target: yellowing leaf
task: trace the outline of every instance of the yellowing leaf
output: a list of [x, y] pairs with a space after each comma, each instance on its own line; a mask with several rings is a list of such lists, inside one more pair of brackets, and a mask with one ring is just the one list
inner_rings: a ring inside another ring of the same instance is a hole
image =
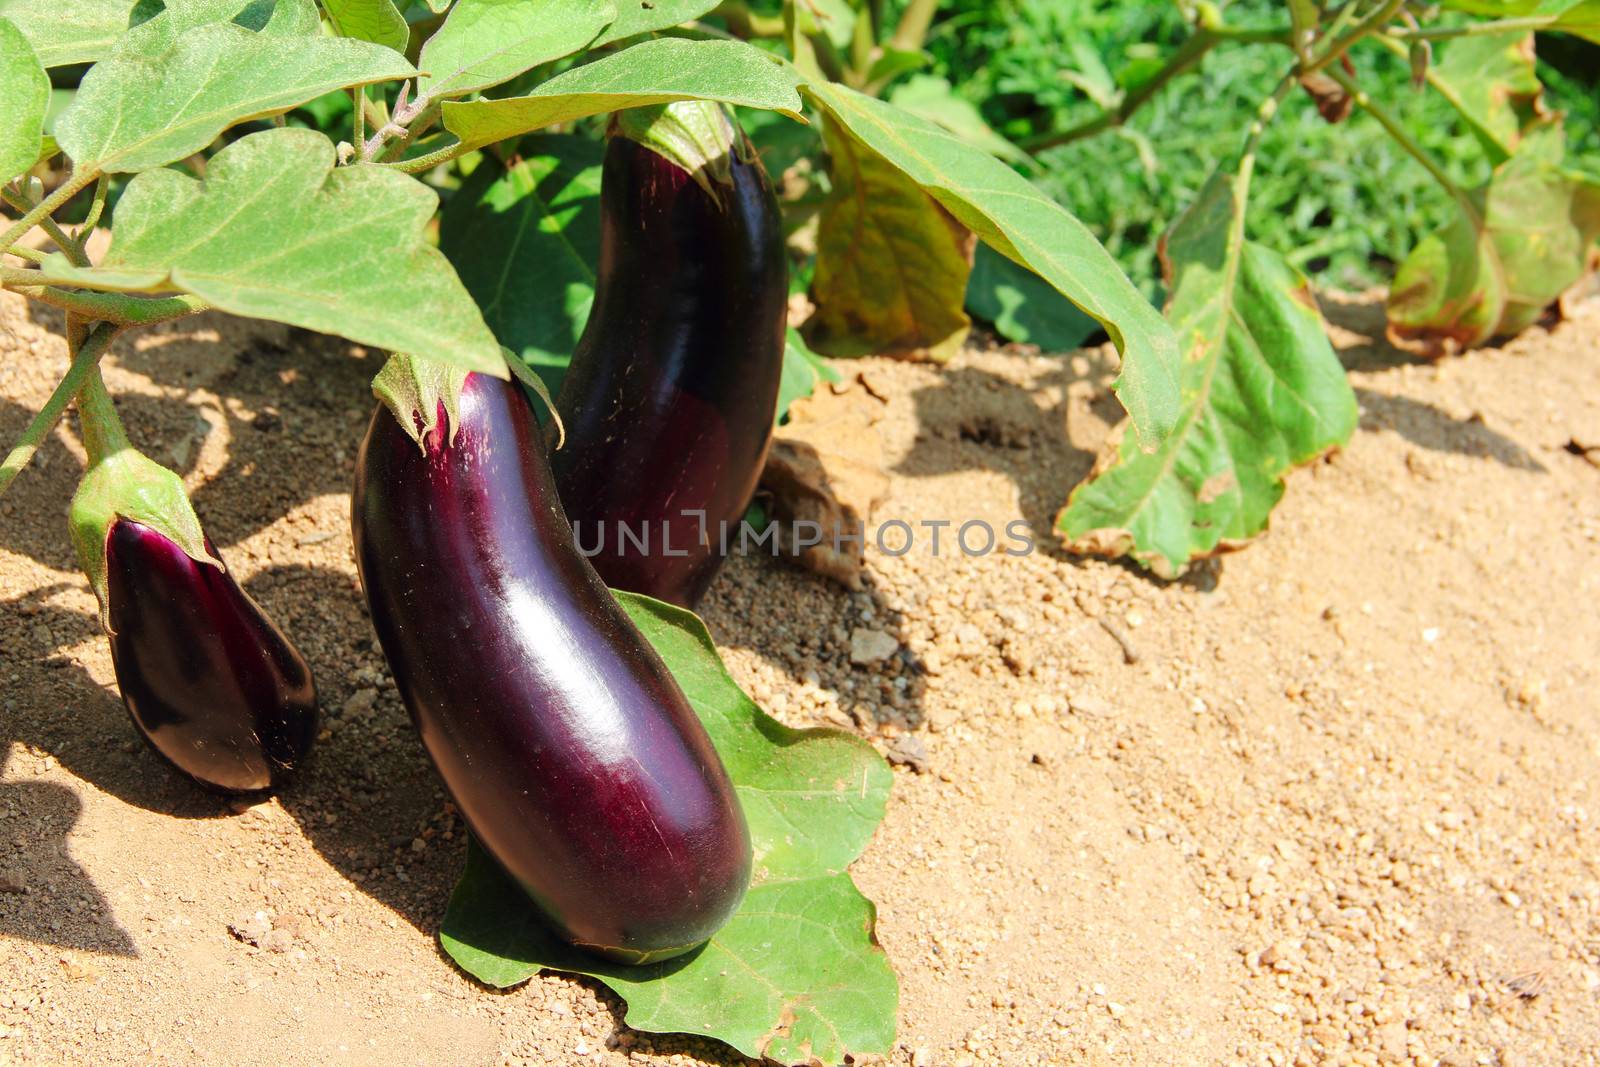
[[948, 360], [966, 340], [971, 325], [963, 309], [971, 251], [971, 236], [953, 220], [915, 182], [830, 120], [823, 125], [833, 187], [823, 207], [813, 294], [818, 309], [811, 323], [809, 340], [821, 353], [836, 356], [888, 353]]

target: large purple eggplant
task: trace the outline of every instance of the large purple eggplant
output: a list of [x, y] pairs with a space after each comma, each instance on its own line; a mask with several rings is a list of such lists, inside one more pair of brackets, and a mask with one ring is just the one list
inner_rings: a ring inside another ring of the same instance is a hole
[[[577, 550], [553, 484], [533, 412], [516, 386], [474, 373], [435, 392], [422, 388], [405, 401], [383, 391], [357, 460], [353, 523], [358, 567], [385, 656], [428, 751], [474, 834], [570, 942], [617, 960], [643, 962], [681, 954], [709, 938], [735, 910], [748, 883], [752, 855], [745, 822], [727, 775], [698, 719], [669, 672]], [[393, 410], [411, 413], [413, 426], [402, 427]]]
[[622, 114], [611, 136], [603, 164], [598, 282], [592, 309], [556, 402], [567, 441], [550, 459], [560, 495], [584, 551], [607, 584], [692, 608], [703, 596], [722, 561], [723, 528], [733, 537], [756, 487], [772, 434], [783, 361], [787, 287], [783, 232], [776, 197], [764, 170], [719, 107], [696, 100]]
[[[141, 523], [122, 519], [113, 523], [105, 550], [112, 657], [121, 695], [139, 730], [159, 753], [203, 786], [222, 792], [252, 792], [276, 787], [307, 755], [317, 732], [317, 703], [311, 672], [299, 653], [219, 563], [198, 562], [167, 536]], [[216, 559], [215, 549], [206, 541], [207, 551]]]
[[97, 371], [92, 372], [78, 399], [84, 443], [91, 463], [73, 499], [68, 521], [80, 562], [100, 602], [102, 626], [108, 631], [119, 690], [138, 730], [160, 754], [202, 786], [222, 793], [252, 793], [275, 787], [306, 758], [318, 730], [317, 699], [310, 670], [301, 655], [235, 581], [204, 534], [179, 477], [130, 447]]

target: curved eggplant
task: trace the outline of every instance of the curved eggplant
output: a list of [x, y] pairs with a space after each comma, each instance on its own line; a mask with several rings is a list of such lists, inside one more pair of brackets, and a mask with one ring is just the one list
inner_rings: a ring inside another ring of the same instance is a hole
[[105, 542], [106, 616], [116, 677], [125, 704], [142, 736], [168, 761], [206, 788], [225, 793], [250, 793], [276, 787], [305, 758], [317, 733], [317, 701], [310, 669], [295, 648], [226, 571], [208, 539], [204, 548], [217, 563], [198, 561], [169, 537], [140, 522], [118, 517], [112, 524]]
[[[773, 430], [784, 349], [788, 281], [781, 218], [773, 190], [760, 161], [735, 142], [730, 123], [724, 152], [692, 170], [623, 133], [612, 132], [603, 165], [598, 279], [593, 306], [555, 405], [565, 426], [566, 444], [550, 457], [557, 487], [582, 549], [607, 584], [692, 608], [704, 594], [721, 563], [724, 528], [732, 539], [757, 486]], [[680, 118], [689, 107], [708, 107], [699, 101], [667, 106], [663, 119]], [[719, 109], [711, 121], [729, 121]]]
[[425, 746], [477, 839], [523, 887], [564, 938], [598, 954], [636, 964], [690, 951], [719, 928], [739, 905], [750, 876], [752, 846], [728, 775], [676, 681], [575, 548], [531, 409], [516, 387], [475, 373], [413, 435], [380, 403], [360, 449], [352, 512], [358, 567], [383, 649]]

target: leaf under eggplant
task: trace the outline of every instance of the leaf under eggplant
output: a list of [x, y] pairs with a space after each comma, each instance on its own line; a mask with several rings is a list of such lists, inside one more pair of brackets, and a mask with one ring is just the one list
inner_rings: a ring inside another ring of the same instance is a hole
[[685, 957], [641, 967], [613, 964], [575, 951], [551, 936], [518, 887], [476, 846], [452, 897], [440, 934], [444, 949], [462, 968], [488, 984], [504, 988], [524, 982], [545, 968], [594, 976], [628, 1002], [625, 1023], [637, 1030], [702, 1034], [725, 1042], [745, 1054], [787, 1064], [839, 1064], [847, 1054], [886, 1054], [893, 1045], [898, 998], [897, 980], [873, 934], [875, 908], [855, 887], [845, 870], [864, 848], [883, 815], [892, 776], [881, 758], [857, 738], [830, 729], [792, 730], [761, 712], [728, 675], [703, 624], [691, 614], [647, 598], [617, 592], [619, 602], [669, 666], [706, 728], [739, 793], [755, 851], [755, 874], [743, 905], [705, 947]]

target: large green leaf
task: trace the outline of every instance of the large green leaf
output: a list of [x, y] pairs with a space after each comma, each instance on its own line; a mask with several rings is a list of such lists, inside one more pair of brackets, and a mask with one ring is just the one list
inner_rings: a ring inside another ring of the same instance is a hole
[[1563, 169], [1564, 143], [1560, 127], [1553, 123], [1528, 132], [1515, 154], [1494, 172], [1487, 188], [1459, 208], [1456, 217], [1438, 232], [1424, 239], [1399, 267], [1387, 305], [1390, 333], [1397, 341], [1431, 355], [1442, 355], [1456, 347], [1471, 347], [1522, 330], [1583, 273], [1588, 248], [1600, 233], [1600, 182]]
[[1428, 69], [1427, 81], [1455, 107], [1496, 165], [1508, 158], [1520, 142], [1523, 129], [1541, 113], [1538, 103], [1542, 87], [1535, 70], [1534, 35], [1530, 32], [1462, 37], [1447, 44], [1439, 61]]
[[0, 183], [6, 182], [31, 168], [41, 155], [45, 116], [50, 98], [50, 82], [26, 36], [8, 20], [0, 17], [0, 117]]
[[129, 28], [138, 0], [0, 0], [0, 15], [13, 23], [29, 40], [40, 62], [47, 68], [96, 61], [109, 52], [112, 46]]
[[1117, 383], [1118, 396], [1129, 412], [1141, 444], [1154, 449], [1172, 430], [1180, 415], [1178, 348], [1171, 329], [1126, 277], [1118, 265], [1081, 222], [1000, 161], [936, 125], [889, 105], [835, 84], [811, 82], [805, 91], [858, 139], [909, 176], [947, 210], [993, 248], [1040, 275], [1104, 326], [1122, 354], [1122, 371]]
[[1444, 0], [1443, 7], [1496, 18], [1519, 18], [1536, 17], [1549, 19], [1548, 29], [1566, 32], [1600, 43], [1600, 0]]
[[975, 105], [958, 95], [948, 79], [933, 75], [916, 74], [892, 90], [888, 98], [893, 105], [943, 127], [974, 146], [1001, 158], [1014, 162], [1026, 160], [1027, 154], [994, 131], [982, 117]]
[[410, 31], [408, 23], [392, 0], [323, 0], [323, 5], [334, 28], [340, 35], [372, 42], [404, 53], [409, 43]]
[[1010, 340], [1037, 345], [1046, 352], [1059, 353], [1075, 349], [1100, 329], [1099, 324], [1037, 275], [985, 246], [980, 246], [977, 250], [965, 297], [965, 306], [970, 313], [993, 324], [1000, 335]]
[[531, 365], [554, 395], [587, 320], [594, 295], [599, 244], [602, 144], [572, 135], [539, 134], [523, 140], [509, 168], [486, 160], [448, 202], [440, 218], [440, 248], [451, 260], [499, 341]]
[[174, 35], [134, 33], [151, 38], [135, 47], [121, 47], [85, 74], [74, 101], [55, 122], [55, 138], [80, 171], [135, 172], [165, 165], [205, 148], [227, 127], [246, 120], [281, 113], [327, 92], [345, 87], [405, 77], [414, 72], [403, 56], [390, 49], [364, 41], [254, 31], [233, 23], [199, 25]]
[[1124, 438], [1116, 464], [1077, 488], [1057, 522], [1072, 551], [1112, 556], [1127, 555], [1167, 576], [1189, 562], [1252, 538], [1267, 526], [1269, 514], [1284, 492], [1284, 474], [1348, 439], [1357, 423], [1357, 405], [1305, 280], [1276, 253], [1244, 240], [1241, 219], [1247, 178], [1215, 175], [1162, 242], [1162, 255], [1172, 293], [1166, 313], [1179, 333], [1183, 351], [1182, 415], [1174, 432], [1155, 453], [1141, 453]]
[[704, 724], [735, 785], [750, 828], [755, 857], [753, 882], [739, 911], [705, 947], [688, 956], [641, 967], [613, 964], [579, 952], [551, 936], [520, 889], [475, 847], [450, 902], [440, 935], [443, 947], [464, 969], [488, 984], [505, 987], [525, 981], [544, 968], [594, 976], [627, 1001], [626, 1024], [640, 1030], [705, 1034], [750, 1055], [788, 1064], [839, 1064], [847, 1053], [886, 1054], [893, 1045], [898, 994], [895, 976], [873, 935], [874, 907], [855, 887], [844, 870], [862, 851], [884, 812], [891, 776], [882, 759], [860, 740], [832, 730], [790, 730], [763, 713], [729, 678], [702, 623], [686, 611], [620, 592], [617, 598], [672, 670]]
[[694, 41], [665, 37], [644, 42], [552, 78], [526, 96], [466, 102], [446, 102], [443, 107], [444, 126], [467, 144], [484, 145], [557, 123], [621, 109], [698, 98], [775, 111], [799, 117], [798, 74], [754, 47], [734, 41]]
[[[320, 34], [320, 14], [314, 0], [169, 0], [160, 10], [141, 21], [116, 41], [112, 50], [116, 53], [134, 52], [152, 57], [159, 55], [171, 47], [182, 33], [200, 26], [229, 23], [270, 36], [307, 37]], [[153, 4], [140, 4], [135, 13], [136, 17], [144, 14]]]
[[596, 46], [675, 26], [701, 17], [716, 7], [720, 0], [617, 0], [617, 18], [601, 35], [596, 42]]
[[440, 98], [459, 96], [505, 82], [538, 65], [571, 54], [589, 44], [618, 14], [612, 0], [458, 0], [442, 25], [423, 47], [418, 65], [425, 73], [419, 80], [419, 90], [425, 97]]
[[855, 356], [873, 353], [922, 356], [942, 361], [953, 357], [968, 336], [970, 323], [962, 307], [969, 269], [969, 237], [914, 180], [830, 119], [822, 124], [832, 186], [821, 212], [813, 296], [818, 307], [808, 330], [810, 343], [829, 356]]
[[44, 277], [60, 283], [112, 290], [188, 292], [234, 314], [275, 320], [338, 335], [379, 348], [420, 353], [473, 370], [506, 375], [499, 346], [442, 253], [425, 243], [425, 229], [437, 205], [437, 196], [422, 183], [396, 171], [367, 165], [334, 169], [335, 145], [318, 132], [286, 127], [247, 135], [213, 156], [203, 183], [171, 169], [152, 170], [131, 180], [115, 210], [112, 244], [98, 267], [75, 268], [57, 253], [43, 264]]

